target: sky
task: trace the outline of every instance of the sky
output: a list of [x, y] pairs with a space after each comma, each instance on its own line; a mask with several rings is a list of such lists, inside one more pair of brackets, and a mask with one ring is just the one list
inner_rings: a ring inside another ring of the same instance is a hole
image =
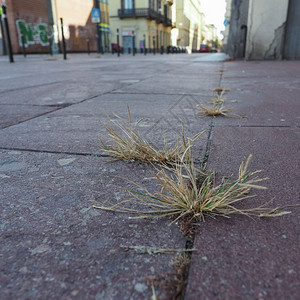
[[205, 19], [207, 24], [214, 24], [217, 28], [217, 33], [220, 39], [224, 37], [220, 34], [220, 30], [224, 30], [224, 24], [223, 26], [226, 5], [225, 0], [202, 0], [200, 1], [201, 5], [201, 9], [204, 13], [205, 15]]

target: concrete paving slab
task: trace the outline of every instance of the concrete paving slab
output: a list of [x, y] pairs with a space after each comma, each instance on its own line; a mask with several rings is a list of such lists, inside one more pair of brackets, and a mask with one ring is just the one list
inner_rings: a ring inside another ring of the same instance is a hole
[[117, 91], [119, 93], [144, 93], [149, 94], [149, 93], [172, 94], [206, 94], [210, 95], [212, 91], [215, 87], [219, 85], [219, 78], [216, 73], [211, 76], [207, 75], [191, 77], [190, 75], [182, 75], [181, 69], [176, 72], [173, 70], [172, 74], [166, 74], [160, 75], [150, 78], [145, 81], [126, 87], [122, 88]]
[[[175, 97], [172, 95], [164, 96], [146, 95], [115, 95], [108, 94], [77, 105], [71, 106], [35, 119], [11, 128], [7, 128], [0, 132], [0, 147], [5, 148], [29, 149], [43, 151], [67, 152], [97, 154], [101, 153], [98, 134], [101, 132], [106, 133], [102, 124], [107, 122], [105, 111], [111, 116], [114, 112], [127, 119], [127, 109], [126, 104], [128, 103], [131, 108], [132, 116], [135, 121], [145, 118], [139, 127], [139, 131], [144, 138], [158, 145], [162, 146], [163, 141], [160, 136], [164, 135], [170, 141], [175, 142], [176, 138], [181, 132], [181, 125], [180, 120], [184, 121], [186, 136], [191, 137], [204, 130], [208, 129], [211, 121], [210, 118], [199, 118], [195, 113], [195, 109], [196, 103], [195, 98], [188, 96], [184, 97], [180, 96]], [[206, 138], [199, 139], [197, 144], [200, 152], [205, 148]], [[145, 106], [149, 106], [149, 110], [145, 110]]]
[[[279, 218], [259, 219], [253, 220], [244, 216], [234, 216], [230, 219], [207, 219], [207, 222], [199, 224], [194, 246], [198, 251], [193, 254], [186, 297], [188, 299], [298, 299], [300, 263], [298, 252], [300, 246], [299, 215], [297, 208], [287, 208], [293, 213]], [[270, 206], [281, 206], [299, 203], [299, 136], [300, 132], [298, 128], [235, 128], [222, 127], [214, 129], [212, 149], [209, 161], [209, 167], [217, 170], [218, 180], [222, 176], [228, 176], [232, 173], [236, 174], [240, 163], [252, 152], [253, 160], [250, 166], [251, 170], [264, 169], [263, 175], [270, 178], [265, 184], [269, 189], [265, 191], [258, 191], [255, 199], [248, 201], [249, 205], [257, 206], [271, 200]]]
[[[97, 85], [99, 81], [104, 77], [109, 76], [113, 79], [116, 78], [128, 79], [132, 76], [142, 79], [152, 76], [158, 71], [163, 72], [167, 72], [165, 65], [166, 64], [141, 61], [134, 64], [130, 64], [127, 59], [120, 61], [114, 59], [98, 60], [93, 59], [88, 61], [34, 61], [29, 63], [23, 62], [11, 65], [0, 62], [1, 66], [0, 85], [0, 92], [26, 89], [29, 87], [36, 87], [61, 83], [77, 80], [79, 81], [77, 87], [78, 87], [85, 82], [90, 83], [90, 87]], [[123, 68], [123, 72], [119, 71]]]
[[69, 81], [57, 82], [50, 85], [45, 85], [23, 89], [14, 90], [2, 93], [0, 103], [3, 104], [21, 104], [38, 105], [42, 106], [51, 105], [66, 105], [80, 102], [98, 95], [106, 93], [126, 85], [119, 82], [98, 81], [96, 84], [89, 81], [81, 80], [79, 85], [78, 81]]
[[[236, 63], [225, 63], [227, 70], [223, 75], [222, 86], [230, 89], [230, 91], [224, 95], [225, 103], [233, 108], [235, 113], [248, 116], [244, 119], [217, 118], [217, 125], [240, 126], [299, 126], [300, 118], [298, 113], [299, 101], [298, 97], [300, 89], [299, 69], [295, 68], [291, 63], [287, 63], [284, 68], [282, 64], [277, 63], [263, 62], [259, 63], [255, 62], [240, 63], [238, 68]], [[298, 62], [294, 63], [300, 67]]]
[[15, 105], [4, 105], [0, 104], [0, 129], [3, 128], [28, 120], [37, 116], [39, 116], [52, 111], [56, 110], [58, 108], [52, 107], [31, 106]]
[[227, 54], [223, 53], [209, 53], [205, 54], [202, 54], [202, 56], [198, 57], [193, 60], [193, 62], [218, 62], [226, 60], [226, 59], [230, 57]]
[[0, 259], [1, 272], [0, 281], [0, 299], [52, 298], [57, 299], [150, 299], [152, 291], [145, 277], [165, 274], [173, 269], [169, 265], [174, 254], [159, 254], [153, 255], [124, 248], [121, 246], [143, 246], [162, 248], [181, 249], [185, 247], [185, 241], [175, 224], [171, 225], [167, 219], [153, 220], [129, 219], [127, 215], [92, 209], [92, 199], [114, 202], [125, 196], [124, 188], [131, 186], [120, 176], [135, 180], [151, 189], [151, 182], [143, 178], [151, 176], [151, 170], [144, 165], [120, 162], [111, 163], [105, 158], [86, 156], [23, 152], [19, 151], [0, 151], [1, 210], [0, 239], [1, 250]]

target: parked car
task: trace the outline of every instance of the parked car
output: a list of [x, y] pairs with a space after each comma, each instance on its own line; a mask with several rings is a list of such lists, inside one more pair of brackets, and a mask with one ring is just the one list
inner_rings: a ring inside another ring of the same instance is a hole
[[207, 44], [201, 44], [200, 47], [199, 52], [209, 52], [209, 48]]

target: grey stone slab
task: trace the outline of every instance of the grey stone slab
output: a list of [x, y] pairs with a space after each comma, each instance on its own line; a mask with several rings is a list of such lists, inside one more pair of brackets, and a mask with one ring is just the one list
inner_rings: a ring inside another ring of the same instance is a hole
[[56, 109], [55, 107], [45, 107], [35, 106], [5, 105], [1, 105], [0, 103], [0, 129], [3, 128], [26, 121], [26, 120], [39, 116]]
[[168, 219], [129, 219], [129, 215], [92, 209], [93, 200], [114, 203], [127, 196], [123, 188], [133, 187], [123, 178], [128, 178], [153, 190], [155, 185], [148, 181], [152, 171], [148, 166], [122, 162], [110, 163], [107, 158], [43, 153], [32, 153], [17, 151], [0, 151], [0, 178], [1, 184], [0, 205], [1, 209], [0, 240], [1, 249], [0, 260], [1, 269], [0, 286], [0, 299], [9, 299], [50, 298], [57, 299], [86, 298], [97, 299], [150, 299], [152, 293], [151, 286], [145, 277], [175, 272], [169, 264], [174, 254], [149, 254], [125, 248], [128, 246], [143, 246], [147, 247], [181, 249], [185, 247], [185, 241], [175, 224], [171, 225]]
[[[244, 299], [297, 299], [299, 288], [299, 250], [300, 245], [299, 216], [298, 209], [290, 207], [286, 210], [291, 210], [292, 214], [277, 218], [261, 219], [254, 220], [245, 216], [234, 216], [230, 219], [207, 219], [207, 222], [200, 224], [194, 246], [198, 251], [193, 254], [186, 297], [186, 299], [225, 299], [229, 298]], [[253, 160], [250, 165], [250, 170], [264, 169], [262, 176], [270, 178], [265, 183], [269, 190], [256, 191], [257, 197], [247, 201], [249, 208], [271, 201], [268, 206], [274, 207], [295, 204], [299, 203], [299, 137], [300, 131], [296, 128], [228, 128], [227, 126], [214, 129], [211, 154], [209, 158], [209, 167], [217, 171], [217, 179], [232, 174], [237, 174], [239, 165], [252, 152]]]

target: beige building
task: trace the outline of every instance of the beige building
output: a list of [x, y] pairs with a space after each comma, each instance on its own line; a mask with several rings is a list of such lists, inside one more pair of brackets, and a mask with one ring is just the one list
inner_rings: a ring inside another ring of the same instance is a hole
[[[204, 16], [201, 11], [200, 0], [176, 0], [176, 28], [174, 31], [177, 33], [173, 35], [173, 44], [187, 48], [189, 52], [199, 50], [203, 37], [202, 35], [204, 23]], [[176, 38], [176, 44], [174, 43]]]
[[151, 51], [158, 51], [163, 47], [164, 51], [170, 44], [171, 40], [172, 18], [172, 10], [173, 0], [112, 0], [109, 2], [110, 8], [110, 15], [111, 43], [117, 43], [117, 29], [119, 33], [119, 45], [123, 48], [125, 53], [132, 52], [133, 45], [140, 53], [145, 48]]
[[214, 24], [210, 24], [208, 25], [204, 25], [203, 30], [203, 44], [207, 44], [210, 48], [216, 48], [217, 44], [218, 37], [217, 36], [217, 29]]

